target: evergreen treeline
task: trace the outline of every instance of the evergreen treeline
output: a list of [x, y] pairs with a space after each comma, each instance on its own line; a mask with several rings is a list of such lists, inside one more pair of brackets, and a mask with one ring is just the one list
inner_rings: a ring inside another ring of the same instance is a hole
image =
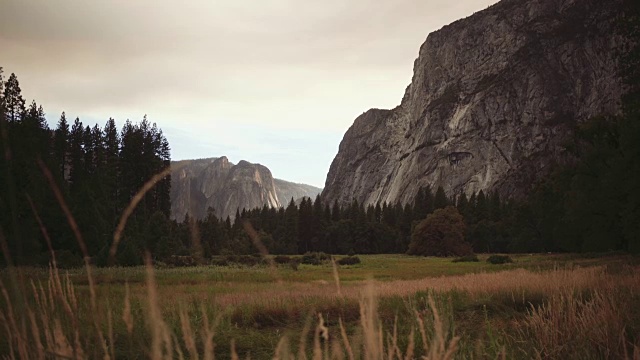
[[567, 145], [579, 160], [573, 165], [557, 169], [552, 175], [538, 183], [526, 198], [518, 201], [504, 201], [497, 192], [486, 195], [481, 191], [468, 197], [464, 194], [454, 198], [448, 198], [441, 186], [434, 194], [429, 187], [421, 189], [411, 204], [381, 204], [364, 206], [355, 200], [347, 207], [325, 204], [318, 195], [314, 201], [304, 197], [298, 205], [292, 199], [286, 208], [275, 209], [266, 207], [236, 213], [235, 221], [218, 219], [213, 208], [205, 219], [197, 221], [188, 218], [177, 227], [182, 229], [182, 239], [177, 245], [183, 255], [189, 254], [189, 228], [198, 228], [201, 240], [202, 254], [206, 257], [222, 254], [248, 254], [258, 252], [245, 232], [242, 223], [248, 220], [259, 235], [261, 241], [273, 254], [302, 254], [308, 252], [322, 252], [336, 254], [407, 253], [412, 233], [417, 224], [438, 209], [453, 205], [464, 218], [465, 240], [475, 252], [485, 253], [536, 252], [573, 252], [640, 251], [640, 120], [637, 115], [621, 118], [595, 118], [576, 129], [575, 136]]
[[577, 125], [572, 138], [565, 147], [576, 160], [574, 164], [558, 168], [550, 177], [543, 179], [529, 196], [514, 209], [512, 225], [516, 228], [512, 241], [520, 251], [603, 251], [616, 250], [640, 252], [640, 47], [637, 40], [640, 36], [640, 2], [626, 0], [627, 8], [620, 20], [619, 35], [632, 40], [623, 47], [620, 62], [623, 78], [628, 86], [623, 102], [623, 116], [597, 117], [583, 124]]
[[[594, 119], [577, 127], [566, 147], [577, 159], [573, 165], [560, 168], [539, 183], [525, 200], [504, 202], [497, 193], [464, 195], [448, 199], [443, 189], [422, 188], [410, 204], [381, 204], [365, 206], [355, 201], [345, 207], [305, 198], [298, 204], [291, 200], [286, 208], [267, 208], [237, 211], [234, 221], [218, 219], [213, 208], [202, 221], [187, 217], [183, 222], [170, 221], [170, 177], [166, 177], [145, 196], [128, 222], [115, 260], [122, 265], [140, 264], [143, 250], [150, 250], [157, 260], [167, 260], [173, 255], [191, 255], [200, 259], [222, 254], [248, 254], [258, 252], [243, 226], [244, 221], [249, 221], [268, 250], [275, 254], [298, 254], [316, 252], [348, 254], [406, 253], [416, 225], [436, 210], [453, 205], [464, 218], [466, 242], [477, 252], [518, 252], [639, 250], [640, 219], [640, 126], [637, 96], [629, 96], [625, 101], [625, 116]], [[77, 117], [72, 123], [62, 114], [55, 129], [49, 129], [42, 108], [35, 101], [26, 107], [16, 75], [12, 74], [6, 81], [0, 81], [0, 150], [0, 182], [5, 190], [0, 195], [0, 232], [16, 264], [45, 264], [49, 261], [47, 245], [42, 230], [46, 230], [61, 266], [81, 264], [81, 253], [74, 234], [39, 164], [49, 169], [79, 227], [95, 264], [105, 264], [114, 229], [124, 209], [145, 182], [170, 164], [169, 145], [161, 130], [144, 119], [138, 125], [127, 121], [119, 132], [113, 119], [109, 119], [104, 127], [84, 125]]]
[[[466, 242], [477, 252], [567, 252], [640, 251], [640, 47], [633, 41], [622, 51], [621, 66], [628, 86], [623, 105], [624, 114], [617, 117], [597, 117], [575, 127], [565, 147], [574, 160], [571, 164], [556, 168], [550, 176], [540, 180], [524, 199], [517, 201], [503, 201], [497, 193], [487, 194], [480, 192], [469, 197], [463, 194], [455, 199], [449, 199], [440, 187], [434, 195], [430, 189], [421, 189], [412, 204], [381, 204], [365, 207], [356, 201], [346, 208], [322, 203], [321, 198], [303, 200], [298, 207], [292, 200], [285, 209], [261, 208], [236, 214], [236, 222], [218, 220], [212, 208], [208, 218], [197, 222], [186, 220], [180, 227], [193, 226], [202, 228], [202, 249], [205, 255], [255, 252], [253, 245], [242, 229], [241, 222], [247, 220], [257, 229], [262, 241], [272, 253], [287, 254], [321, 251], [332, 253], [403, 253], [407, 251], [413, 227], [436, 209], [454, 205], [464, 218]], [[629, 39], [638, 39], [640, 34], [640, 10], [637, 2], [628, 1], [628, 10], [621, 19], [620, 34]], [[182, 244], [189, 243], [183, 234]]]
[[448, 198], [441, 187], [434, 193], [429, 187], [420, 189], [412, 204], [381, 204], [365, 206], [356, 200], [346, 207], [341, 207], [336, 203], [330, 206], [318, 196], [313, 200], [304, 197], [298, 205], [292, 198], [286, 208], [279, 209], [266, 207], [236, 213], [235, 221], [218, 219], [215, 215], [215, 210], [210, 208], [206, 218], [198, 221], [188, 218], [177, 226], [182, 229], [182, 238], [173, 245], [179, 248], [177, 253], [183, 255], [190, 254], [190, 229], [197, 228], [201, 240], [202, 256], [257, 253], [251, 239], [246, 234], [242, 224], [248, 220], [260, 236], [260, 240], [273, 254], [301, 254], [309, 252], [322, 252], [334, 254], [362, 254], [403, 253], [407, 252], [413, 228], [435, 210], [455, 205], [464, 217], [468, 229], [466, 239], [473, 247], [475, 252], [506, 252], [510, 250], [509, 236], [505, 231], [513, 205], [502, 201], [496, 192], [487, 197], [482, 191], [468, 199], [464, 195], [456, 199]]
[[[5, 82], [0, 69], [0, 183], [3, 190], [0, 194], [0, 235], [7, 248], [2, 250], [5, 255], [1, 261], [12, 261], [18, 264], [48, 264], [49, 258], [46, 237], [50, 238], [60, 264], [68, 266], [81, 263], [82, 255], [77, 240], [45, 174], [45, 169], [49, 170], [78, 226], [90, 255], [97, 264], [105, 263], [115, 228], [123, 210], [146, 181], [170, 165], [170, 147], [161, 130], [144, 118], [138, 125], [127, 121], [119, 132], [114, 119], [109, 119], [103, 127], [85, 125], [77, 118], [71, 121], [62, 113], [55, 129], [49, 129], [43, 108], [34, 101], [26, 107], [16, 75], [12, 73]], [[168, 175], [146, 194], [129, 220], [117, 261], [122, 264], [139, 264], [144, 248], [154, 248], [158, 239], [150, 236], [152, 226], [161, 223], [167, 228], [170, 211], [170, 178]]]
[[[267, 208], [238, 211], [234, 219], [219, 219], [212, 208], [202, 221], [188, 217], [181, 222], [170, 221], [170, 177], [166, 177], [145, 196], [128, 222], [116, 259], [120, 265], [140, 264], [143, 250], [150, 250], [156, 260], [168, 260], [174, 255], [189, 255], [201, 260], [220, 254], [248, 254], [258, 252], [243, 225], [247, 220], [272, 254], [296, 254], [315, 252], [350, 254], [407, 253], [412, 233], [418, 224], [437, 209], [455, 206], [464, 219], [464, 241], [476, 252], [565, 252], [640, 251], [640, 94], [639, 87], [640, 51], [636, 43], [631, 43], [621, 62], [628, 88], [623, 115], [616, 117], [598, 117], [577, 126], [565, 147], [574, 160], [572, 164], [559, 167], [548, 177], [539, 181], [524, 200], [504, 201], [497, 193], [464, 195], [448, 198], [443, 189], [421, 188], [412, 203], [364, 205], [355, 201], [345, 207], [305, 198], [298, 205], [292, 200], [284, 209]], [[55, 130], [48, 129], [43, 108], [34, 101], [27, 107], [14, 73], [5, 82], [0, 68], [0, 193], [0, 243], [4, 258], [19, 264], [45, 264], [49, 261], [46, 238], [50, 238], [59, 263], [64, 266], [81, 264], [81, 253], [72, 230], [43, 171], [43, 167], [49, 169], [79, 227], [95, 264], [105, 264], [117, 221], [134, 195], [152, 176], [170, 165], [170, 148], [161, 130], [144, 119], [138, 125], [127, 121], [119, 132], [112, 118], [103, 126], [85, 126], [79, 119], [69, 122], [63, 112]], [[640, 33], [638, 9], [624, 16], [621, 29], [629, 38], [636, 39]]]
[[636, 111], [619, 118], [596, 118], [580, 126], [568, 149], [579, 158], [575, 165], [561, 168], [538, 185], [528, 198], [514, 209], [513, 224], [518, 228], [513, 241], [521, 251], [545, 251], [598, 252], [616, 250], [640, 252], [640, 118]]

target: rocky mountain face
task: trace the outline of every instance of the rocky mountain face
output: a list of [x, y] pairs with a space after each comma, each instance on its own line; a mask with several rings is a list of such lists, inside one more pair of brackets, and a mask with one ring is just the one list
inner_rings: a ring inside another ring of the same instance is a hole
[[309, 197], [313, 200], [315, 200], [315, 197], [321, 193], [322, 189], [309, 185], [289, 182], [282, 180], [278, 179], [274, 179], [274, 182], [277, 196], [280, 201], [282, 206], [286, 207], [292, 199], [297, 203], [304, 197]]
[[497, 190], [505, 196], [522, 196], [536, 179], [547, 172], [552, 163], [567, 157], [563, 143], [575, 124], [597, 115], [619, 113], [623, 84], [618, 72], [616, 51], [622, 41], [614, 35], [617, 18], [622, 12], [622, 0], [503, 0], [491, 7], [430, 34], [420, 49], [412, 79], [399, 106], [391, 110], [372, 109], [359, 116], [344, 136], [327, 177], [323, 198], [330, 203], [336, 200], [344, 204], [356, 199], [367, 204], [385, 201], [389, 203], [412, 201], [421, 186], [442, 186], [449, 195]]
[[172, 162], [172, 182], [171, 195], [172, 207], [171, 211], [172, 219], [182, 221], [187, 213], [196, 218], [200, 219], [206, 216], [208, 208], [212, 207], [215, 211], [216, 216], [224, 218], [228, 216], [234, 217], [237, 209], [251, 209], [265, 206], [279, 208], [287, 203], [286, 199], [297, 198], [304, 196], [314, 197], [322, 191], [309, 185], [297, 184], [273, 178], [270, 170], [263, 165], [250, 163], [244, 160], [235, 165], [228, 161], [227, 157], [223, 156], [219, 158], [213, 158]]

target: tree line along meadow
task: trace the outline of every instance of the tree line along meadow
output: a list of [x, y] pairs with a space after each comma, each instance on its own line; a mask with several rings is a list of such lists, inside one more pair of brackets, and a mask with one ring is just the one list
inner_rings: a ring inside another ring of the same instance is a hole
[[[34, 101], [27, 107], [16, 75], [12, 73], [5, 82], [0, 67], [0, 147], [2, 151], [0, 162], [0, 182], [3, 190], [0, 196], [0, 237], [6, 240], [7, 249], [1, 262], [27, 265], [46, 265], [49, 261], [48, 238], [61, 264], [70, 266], [82, 261], [82, 253], [72, 227], [56, 196], [56, 190], [60, 193], [86, 243], [86, 249], [97, 265], [105, 264], [115, 228], [122, 212], [137, 192], [150, 178], [170, 165], [170, 147], [161, 130], [145, 118], [137, 124], [127, 120], [119, 131], [114, 119], [109, 119], [103, 127], [86, 125], [78, 118], [70, 120], [62, 113], [55, 129], [50, 129], [45, 118], [45, 110]], [[128, 221], [121, 248], [117, 255], [117, 262], [134, 263], [130, 259], [138, 256], [146, 245], [149, 220], [160, 218], [166, 221], [170, 213], [170, 177], [168, 176], [156, 184], [144, 197]]]
[[[150, 251], [155, 261], [164, 261], [174, 255], [191, 256], [206, 264], [212, 256], [250, 254], [259, 252], [242, 224], [248, 221], [271, 254], [303, 254], [309, 252], [344, 254], [410, 253], [419, 255], [460, 256], [475, 252], [571, 252], [640, 251], [640, 190], [636, 184], [640, 174], [640, 129], [637, 94], [631, 90], [625, 100], [625, 116], [595, 117], [585, 123], [575, 124], [573, 134], [565, 143], [569, 161], [555, 165], [551, 175], [539, 180], [524, 199], [502, 199], [499, 193], [447, 196], [442, 188], [420, 190], [412, 203], [364, 205], [355, 200], [347, 206], [325, 203], [319, 195], [315, 200], [305, 198], [297, 203], [293, 199], [283, 208], [238, 209], [235, 218], [219, 219], [212, 208], [204, 219], [170, 220], [171, 177], [168, 173], [145, 194], [126, 223], [115, 259], [108, 258], [115, 231], [124, 210], [147, 181], [170, 166], [170, 146], [161, 129], [144, 118], [138, 124], [127, 120], [120, 130], [112, 118], [103, 127], [86, 125], [78, 118], [70, 122], [62, 112], [55, 129], [49, 129], [43, 108], [34, 101], [27, 107], [16, 75], [12, 74], [5, 80], [0, 71], [0, 150], [0, 183], [4, 190], [0, 196], [0, 236], [3, 241], [4, 264], [45, 265], [50, 261], [48, 239], [61, 267], [81, 266], [84, 250], [95, 265], [140, 265], [145, 251]], [[86, 243], [85, 250], [77, 241], [74, 226], [63, 209], [66, 205]], [[55, 195], [58, 190], [64, 203]]]
[[[537, 182], [522, 200], [504, 199], [492, 192], [448, 198], [442, 189], [421, 189], [412, 203], [364, 205], [355, 201], [344, 207], [308, 198], [280, 209], [239, 210], [234, 218], [219, 219], [212, 208], [204, 219], [170, 220], [170, 178], [164, 175], [170, 163], [170, 147], [160, 129], [144, 119], [139, 123], [126, 122], [120, 131], [112, 119], [102, 128], [61, 117], [55, 130], [48, 127], [43, 109], [34, 102], [27, 108], [15, 74], [5, 80], [0, 67], [0, 322], [5, 330], [0, 339], [0, 354], [19, 359], [76, 358], [189, 358], [316, 359], [509, 358], [572, 359], [640, 359], [640, 282], [637, 255], [594, 256], [590, 254], [514, 255], [515, 263], [507, 266], [400, 255], [362, 255], [362, 265], [337, 267], [329, 256], [315, 251], [338, 253], [393, 252], [444, 256], [474, 252], [595, 252], [613, 250], [638, 253], [640, 245], [640, 125], [640, 48], [634, 45], [621, 62], [629, 90], [620, 116], [600, 117], [574, 126], [566, 144], [567, 161], [555, 165], [551, 175]], [[220, 265], [221, 256], [282, 261], [309, 250], [308, 261], [325, 260], [325, 266], [303, 266], [300, 272], [283, 267], [202, 267], [157, 269], [161, 261], [179, 254]], [[640, 39], [640, 1], [627, 1], [637, 9], [628, 18], [630, 39]], [[114, 238], [121, 238], [114, 264], [135, 266], [145, 258], [146, 267], [96, 268], [90, 264], [108, 265]], [[257, 252], [259, 242], [276, 257], [232, 255]], [[49, 254], [55, 254], [59, 267], [73, 267], [86, 260], [84, 268], [59, 271]], [[45, 270], [11, 264], [45, 266], [52, 261]]]

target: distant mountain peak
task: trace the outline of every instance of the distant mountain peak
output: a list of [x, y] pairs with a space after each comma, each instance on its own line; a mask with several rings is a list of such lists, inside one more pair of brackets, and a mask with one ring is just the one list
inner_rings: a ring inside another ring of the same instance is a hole
[[173, 219], [182, 221], [187, 213], [191, 216], [199, 219], [206, 216], [208, 208], [212, 207], [219, 218], [235, 217], [236, 210], [251, 209], [265, 206], [275, 208], [287, 205], [291, 198], [298, 199], [305, 196], [313, 198], [323, 190], [303, 183], [298, 184], [278, 179], [274, 179], [270, 170], [265, 166], [242, 160], [236, 165], [230, 162], [226, 156], [221, 157], [189, 160], [183, 160], [172, 162], [172, 187], [171, 191], [172, 209], [171, 214]]

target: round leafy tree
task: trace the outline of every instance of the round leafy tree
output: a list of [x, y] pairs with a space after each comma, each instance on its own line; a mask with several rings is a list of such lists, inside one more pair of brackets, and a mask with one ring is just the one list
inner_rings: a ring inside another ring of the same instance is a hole
[[462, 216], [455, 207], [449, 206], [445, 208], [436, 210], [416, 226], [412, 232], [409, 247], [408, 254], [412, 255], [431, 256], [464, 256], [472, 253], [472, 249], [470, 245], [464, 241], [465, 224]]

